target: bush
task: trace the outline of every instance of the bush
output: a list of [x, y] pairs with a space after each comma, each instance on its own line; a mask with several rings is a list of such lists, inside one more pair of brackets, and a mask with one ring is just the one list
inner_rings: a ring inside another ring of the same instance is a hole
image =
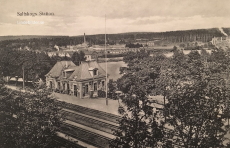
[[98, 97], [102, 97], [105, 98], [106, 96], [106, 92], [101, 90], [98, 90]]

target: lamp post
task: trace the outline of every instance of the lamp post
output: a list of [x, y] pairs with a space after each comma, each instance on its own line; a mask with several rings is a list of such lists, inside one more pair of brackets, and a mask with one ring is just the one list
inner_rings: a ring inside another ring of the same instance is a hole
[[28, 61], [29, 61], [29, 59], [25, 59], [27, 60], [23, 61], [22, 66], [22, 70], [23, 84], [23, 88], [21, 89], [25, 90], [25, 68], [24, 63]]

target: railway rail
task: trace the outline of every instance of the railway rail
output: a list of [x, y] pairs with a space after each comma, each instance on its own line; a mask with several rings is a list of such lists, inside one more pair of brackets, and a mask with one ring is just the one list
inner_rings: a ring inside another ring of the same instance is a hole
[[61, 147], [70, 148], [87, 148], [85, 147], [80, 145], [74, 142], [58, 136], [56, 136], [54, 141], [54, 145], [58, 145], [58, 147], [63, 146]]
[[95, 133], [89, 131], [72, 125], [67, 123], [62, 123], [60, 127], [60, 132], [82, 141], [97, 147], [100, 148], [109, 148], [109, 144], [112, 139], [109, 138]]
[[118, 127], [118, 126], [104, 122], [81, 115], [64, 110], [62, 110], [61, 113], [63, 113], [63, 114], [67, 120], [68, 120], [84, 125], [101, 131], [111, 134], [113, 134], [113, 131], [117, 129]]
[[116, 123], [118, 123], [118, 122], [121, 118], [120, 116], [105, 112], [96, 110], [81, 106], [69, 103], [57, 100], [56, 100], [59, 106], [62, 106], [60, 107], [64, 108], [78, 112], [84, 114], [95, 117], [105, 120]]

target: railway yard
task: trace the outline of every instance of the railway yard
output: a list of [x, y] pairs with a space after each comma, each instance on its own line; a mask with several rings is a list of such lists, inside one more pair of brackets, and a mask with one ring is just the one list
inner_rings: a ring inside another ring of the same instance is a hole
[[62, 112], [66, 119], [62, 124], [59, 132], [62, 133], [59, 135], [66, 135], [64, 136], [59, 136], [58, 141], [63, 143], [62, 146], [65, 143], [74, 145], [72, 144], [75, 142], [69, 139], [74, 139], [77, 141], [74, 147], [78, 148], [79, 147], [83, 147], [78, 143], [83, 143], [83, 146], [88, 147], [108, 148], [109, 146], [109, 142], [113, 139], [115, 138], [112, 131], [119, 127], [118, 126], [118, 121], [121, 117], [110, 113], [109, 113], [88, 108], [73, 104], [57, 100], [59, 106], [63, 108], [61, 112]]

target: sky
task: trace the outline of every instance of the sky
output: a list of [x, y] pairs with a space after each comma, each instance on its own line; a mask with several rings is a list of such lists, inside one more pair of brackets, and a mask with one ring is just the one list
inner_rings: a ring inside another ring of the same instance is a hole
[[[19, 0], [0, 0], [0, 36], [11, 35], [66, 35], [71, 36], [87, 34], [104, 34], [105, 32], [108, 34], [130, 32], [159, 32], [180, 30], [201, 29], [220, 27], [230, 27], [230, 0]], [[47, 13], [51, 13], [54, 15], [43, 16], [38, 15], [41, 12]], [[37, 14], [37, 16], [24, 16], [27, 12], [30, 14]]]

